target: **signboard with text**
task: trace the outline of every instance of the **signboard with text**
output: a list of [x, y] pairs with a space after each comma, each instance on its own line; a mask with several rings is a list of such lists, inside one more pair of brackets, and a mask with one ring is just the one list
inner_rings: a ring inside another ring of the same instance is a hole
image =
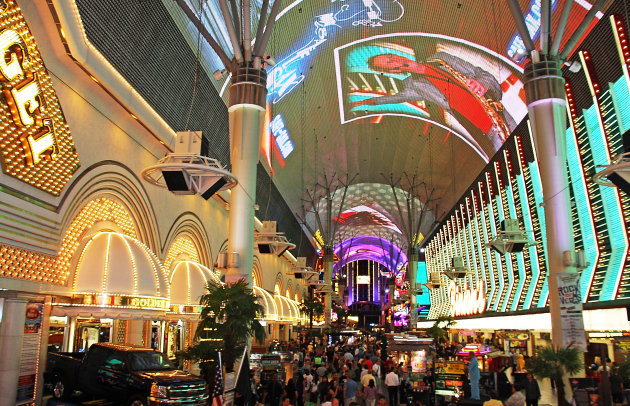
[[563, 273], [557, 274], [559, 299], [563, 341], [562, 346], [571, 346], [583, 352], [587, 352], [587, 345], [582, 312], [582, 305], [580, 283], [580, 274], [576, 273]]
[[16, 400], [17, 404], [32, 403], [34, 397], [38, 363], [41, 325], [42, 321], [43, 307], [42, 303], [28, 302], [26, 310], [26, 316], [24, 326], [24, 333], [21, 350], [17, 395]]
[[0, 105], [0, 162], [3, 172], [50, 194], [58, 196], [79, 166], [79, 159], [67, 124], [49, 74], [43, 62], [34, 38], [29, 29], [20, 9], [14, 0], [5, 0], [5, 7], [0, 9], [0, 51], [3, 56], [0, 60], [0, 82], [3, 96]]

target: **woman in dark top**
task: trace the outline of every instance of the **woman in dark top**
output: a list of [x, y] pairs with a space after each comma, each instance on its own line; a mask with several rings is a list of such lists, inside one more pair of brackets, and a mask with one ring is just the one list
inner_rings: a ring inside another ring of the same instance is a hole
[[302, 373], [298, 373], [295, 386], [296, 386], [297, 396], [297, 406], [304, 406], [304, 400], [303, 396], [304, 388], [304, 377]]
[[290, 400], [291, 405], [296, 405], [297, 395], [297, 389], [294, 381], [292, 377], [291, 379], [289, 379], [286, 385], [285, 390], [286, 395]]

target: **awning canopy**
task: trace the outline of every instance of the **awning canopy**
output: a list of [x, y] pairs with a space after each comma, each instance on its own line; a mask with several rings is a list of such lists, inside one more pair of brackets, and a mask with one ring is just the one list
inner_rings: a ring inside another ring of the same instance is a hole
[[264, 308], [264, 313], [263, 320], [268, 321], [278, 321], [278, 308], [274, 299], [274, 296], [265, 290], [257, 286], [253, 286], [253, 291], [259, 302]]
[[212, 270], [196, 262], [186, 260], [177, 262], [169, 278], [171, 297], [170, 303], [174, 305], [198, 306], [200, 297], [207, 293], [206, 285], [210, 282], [221, 285], [220, 280]]
[[73, 290], [74, 294], [90, 294], [136, 296], [165, 299], [169, 299], [169, 286], [166, 275], [159, 260], [147, 246], [138, 240], [120, 233], [110, 232], [99, 232], [91, 237], [85, 246], [79, 258], [74, 277]]
[[276, 294], [274, 297], [278, 310], [278, 321], [295, 322], [304, 321], [307, 319], [302, 316], [299, 303], [285, 296]]

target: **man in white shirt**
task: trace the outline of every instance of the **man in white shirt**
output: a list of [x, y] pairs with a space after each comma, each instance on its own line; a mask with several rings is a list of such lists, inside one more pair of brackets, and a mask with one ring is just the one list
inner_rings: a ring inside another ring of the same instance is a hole
[[387, 386], [389, 397], [389, 406], [397, 406], [399, 403], [398, 395], [400, 382], [399, 378], [394, 369], [392, 369], [385, 377], [385, 385]]

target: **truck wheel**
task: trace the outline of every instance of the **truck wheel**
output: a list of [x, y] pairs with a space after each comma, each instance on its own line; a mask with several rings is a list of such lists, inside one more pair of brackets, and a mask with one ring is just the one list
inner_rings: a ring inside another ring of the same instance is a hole
[[60, 377], [54, 379], [52, 388], [53, 396], [56, 399], [64, 400], [69, 398], [73, 391], [72, 387], [65, 380]]
[[128, 400], [127, 406], [147, 406], [147, 400], [145, 396], [139, 395], [132, 395]]

